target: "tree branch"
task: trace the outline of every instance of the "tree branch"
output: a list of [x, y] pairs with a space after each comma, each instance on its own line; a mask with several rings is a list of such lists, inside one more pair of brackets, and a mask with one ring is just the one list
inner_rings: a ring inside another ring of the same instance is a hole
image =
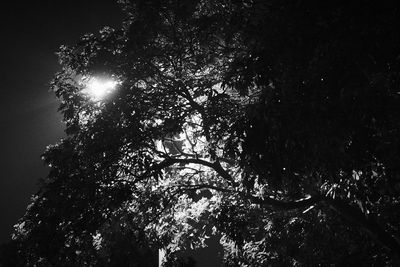
[[218, 161], [213, 163], [208, 161], [196, 158], [187, 158], [183, 159], [179, 158], [169, 158], [164, 161], [167, 161], [173, 163], [171, 164], [178, 163], [189, 164], [191, 163], [198, 164], [209, 167], [210, 168], [217, 172], [218, 176], [219, 175], [229, 183], [232, 185], [237, 185], [233, 178], [226, 170], [222, 168]]
[[271, 197], [265, 197], [261, 198], [253, 195], [229, 189], [207, 184], [197, 184], [199, 185], [187, 186], [182, 186], [182, 188], [189, 190], [207, 189], [211, 189], [222, 192], [228, 193], [237, 194], [249, 200], [254, 204], [258, 204], [262, 206], [269, 206], [275, 209], [285, 210], [286, 211], [290, 210], [297, 209], [307, 208], [320, 202], [323, 200], [323, 196], [315, 196], [307, 198], [292, 201], [288, 201], [278, 200]]
[[361, 226], [368, 234], [380, 243], [391, 250], [397, 255], [400, 256], [400, 242], [396, 237], [384, 230], [384, 228], [378, 224], [375, 220], [370, 217], [368, 217], [358, 209], [354, 207], [339, 199], [333, 199], [328, 197], [324, 197], [323, 200], [327, 205], [348, 220], [356, 224]]
[[307, 208], [318, 203], [322, 201], [323, 198], [319, 195], [292, 201], [284, 201], [269, 197], [264, 197], [262, 198], [247, 194], [245, 197], [252, 201], [254, 204], [258, 204], [268, 206], [270, 206], [276, 209], [286, 210], [300, 209]]
[[[340, 215], [350, 221], [359, 225], [371, 236], [380, 243], [392, 251], [397, 255], [400, 255], [400, 243], [398, 239], [383, 229], [376, 221], [369, 217], [366, 217], [361, 211], [338, 199], [334, 199], [324, 196], [318, 195], [303, 199], [291, 201], [285, 201], [279, 200], [269, 197], [258, 197], [247, 193], [239, 192], [230, 189], [222, 188], [212, 185], [207, 185], [203, 184], [201, 185], [193, 186], [186, 189], [200, 189], [205, 188], [212, 189], [223, 192], [238, 194], [245, 198], [249, 199], [252, 203], [287, 211], [289, 210], [306, 208], [319, 203], [322, 202], [326, 204]], [[160, 166], [172, 165], [176, 163], [182, 163], [187, 164], [191, 163], [198, 164], [209, 167], [218, 173], [223, 178], [233, 185], [236, 184], [230, 174], [222, 168], [218, 161], [213, 163], [201, 159], [191, 158], [184, 159], [174, 158], [168, 158]]]

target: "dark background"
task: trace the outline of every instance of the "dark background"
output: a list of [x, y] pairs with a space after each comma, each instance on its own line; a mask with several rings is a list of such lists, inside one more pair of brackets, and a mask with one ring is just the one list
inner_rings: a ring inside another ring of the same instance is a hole
[[122, 19], [122, 15], [115, 0], [90, 1], [86, 0], [78, 1], [55, 1], [18, 1], [2, 2], [1, 7], [0, 58], [1, 62], [0, 105], [0, 232], [0, 244], [10, 240], [13, 226], [23, 214], [31, 196], [37, 191], [39, 178], [46, 176], [47, 170], [39, 157], [47, 145], [55, 143], [64, 135], [61, 117], [57, 112], [58, 102], [49, 90], [49, 82], [59, 68], [55, 53], [61, 44], [73, 44], [85, 33], [97, 31], [106, 25], [118, 27]]

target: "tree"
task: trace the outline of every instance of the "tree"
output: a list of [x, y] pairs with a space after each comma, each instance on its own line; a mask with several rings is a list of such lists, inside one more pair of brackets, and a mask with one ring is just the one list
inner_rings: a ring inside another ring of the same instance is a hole
[[[400, 139], [400, 120], [399, 65], [400, 61], [399, 8], [397, 4], [362, 1], [347, 2], [227, 0], [215, 1], [134, 0], [120, 2], [127, 16], [121, 29], [104, 28], [98, 35], [85, 35], [75, 46], [61, 47], [59, 54], [62, 71], [55, 76], [51, 87], [61, 102], [60, 110], [66, 123], [67, 138], [46, 150], [44, 159], [52, 169], [16, 228], [15, 239], [19, 244], [21, 256], [28, 265], [87, 266], [118, 265], [121, 259], [129, 266], [141, 266], [137, 259], [155, 249], [165, 248], [169, 257], [186, 248], [201, 248], [210, 235], [220, 236], [226, 264], [234, 266], [308, 265], [395, 265], [399, 263]], [[110, 77], [118, 81], [118, 89], [101, 101], [91, 99], [83, 90], [88, 79], [99, 76]]]

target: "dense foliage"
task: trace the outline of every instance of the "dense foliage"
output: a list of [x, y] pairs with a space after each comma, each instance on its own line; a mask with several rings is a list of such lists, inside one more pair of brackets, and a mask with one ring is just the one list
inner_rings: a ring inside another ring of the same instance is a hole
[[[133, 0], [120, 2], [127, 16], [121, 29], [104, 28], [97, 34], [86, 35], [74, 46], [62, 46], [59, 54], [62, 71], [55, 76], [51, 87], [61, 102], [60, 111], [65, 117], [67, 137], [47, 150], [43, 157], [52, 170], [16, 228], [13, 244], [21, 261], [28, 266], [143, 266], [154, 264], [143, 260], [160, 248], [165, 249], [171, 262], [179, 251], [204, 247], [210, 236], [218, 237], [223, 248], [225, 265], [232, 266], [298, 266], [326, 265], [389, 266], [399, 264], [400, 173], [400, 11], [397, 4], [367, 1], [188, 0]], [[111, 77], [118, 81], [118, 88], [104, 100], [94, 100], [82, 91], [89, 77]]]

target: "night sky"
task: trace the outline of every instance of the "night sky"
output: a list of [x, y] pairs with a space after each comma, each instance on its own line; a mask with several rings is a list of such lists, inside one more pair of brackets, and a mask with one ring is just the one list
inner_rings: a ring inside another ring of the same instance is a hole
[[39, 178], [46, 176], [47, 170], [39, 157], [47, 145], [57, 142], [64, 134], [60, 116], [57, 112], [58, 102], [49, 90], [49, 82], [54, 74], [59, 68], [55, 53], [61, 44], [73, 44], [85, 33], [94, 32], [107, 25], [116, 27], [120, 25], [122, 15], [115, 0], [89, 1], [55, 1], [20, 1], [2, 2], [1, 13], [1, 50], [0, 121], [0, 220], [0, 243], [8, 241], [14, 225], [23, 214], [31, 196], [38, 190], [38, 182]]

